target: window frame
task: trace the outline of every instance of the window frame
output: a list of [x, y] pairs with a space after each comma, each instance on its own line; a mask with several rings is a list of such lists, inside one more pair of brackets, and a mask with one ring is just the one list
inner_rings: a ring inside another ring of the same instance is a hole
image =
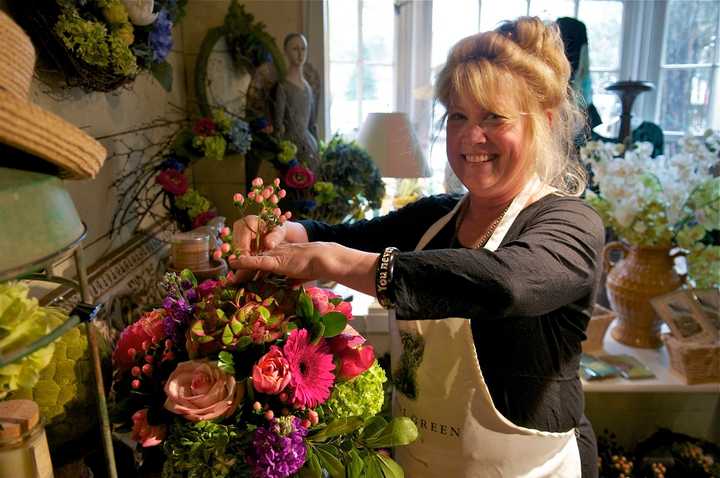
[[[666, 16], [668, 0], [656, 0], [649, 2], [634, 0], [622, 0], [623, 5], [620, 62], [618, 77], [622, 79], [647, 80], [655, 85], [654, 89], [639, 96], [633, 108], [634, 116], [645, 118], [657, 123], [661, 108], [661, 72], [663, 67], [662, 63], [666, 25]], [[720, 129], [720, 45], [716, 49], [716, 60], [711, 66], [709, 128]], [[327, 28], [325, 28], [325, 40], [322, 47], [326, 61], [324, 91], [329, 91], [329, 61], [327, 49]], [[329, 23], [327, 4], [330, 0], [323, 0], [323, 2], [306, 2], [310, 4], [324, 3], [322, 22], [314, 22], [325, 24]], [[664, 131], [666, 142], [674, 140], [685, 132]], [[577, 17], [580, 1], [594, 1], [592, 0], [575, 0], [574, 16]], [[326, 100], [323, 107], [329, 125], [329, 106]], [[591, 60], [591, 72], [605, 72], [607, 68], [594, 68]], [[396, 7], [404, 1], [395, 0]], [[530, 1], [540, 0], [526, 0], [528, 12]], [[393, 68], [397, 68], [397, 59], [394, 60]], [[720, 35], [720, 18], [718, 24], [718, 35]], [[483, 0], [478, 0], [481, 9]], [[358, 118], [358, 128], [362, 118]], [[392, 104], [396, 104], [395, 97]]]

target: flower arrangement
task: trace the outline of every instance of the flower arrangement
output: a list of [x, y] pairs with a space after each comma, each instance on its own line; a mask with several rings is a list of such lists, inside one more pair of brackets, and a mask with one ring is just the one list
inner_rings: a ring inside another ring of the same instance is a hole
[[669, 157], [651, 158], [652, 147], [651, 143], [638, 143], [624, 152], [622, 144], [590, 142], [581, 149], [581, 157], [592, 172], [596, 191], [588, 191], [586, 199], [597, 209], [607, 226], [628, 243], [638, 246], [678, 246], [687, 250], [688, 274], [697, 287], [717, 287], [720, 283], [720, 272], [712, 265], [720, 262], [720, 178], [712, 176], [712, 168], [717, 167], [720, 150], [720, 136], [709, 130], [702, 139], [686, 138], [680, 141], [679, 153]]
[[321, 220], [331, 224], [364, 218], [367, 212], [374, 209], [379, 209], [385, 190], [379, 171], [365, 150], [355, 142], [346, 141], [336, 134], [328, 143], [320, 143], [320, 165], [316, 172], [295, 158], [296, 146], [286, 141], [280, 142], [281, 152], [273, 162], [282, 177], [282, 182], [288, 193], [288, 197], [283, 204], [298, 218]]
[[179, 133], [165, 159], [156, 168], [155, 182], [163, 191], [166, 208], [181, 230], [187, 231], [204, 225], [217, 214], [209, 200], [190, 186], [185, 171], [190, 164], [200, 159], [222, 160], [229, 154], [246, 155], [252, 146], [252, 137], [249, 124], [241, 119], [231, 117], [221, 110], [215, 110], [211, 117], [204, 117], [195, 121], [191, 128], [185, 129]]
[[110, 91], [134, 79], [141, 70], [150, 71], [168, 92], [172, 85], [172, 68], [166, 60], [173, 46], [172, 27], [184, 17], [186, 0], [56, 0], [49, 2], [30, 1], [19, 7], [24, 25], [42, 45], [50, 45], [49, 53], [57, 65], [63, 72], [70, 85], [78, 85], [93, 91]]
[[[385, 374], [375, 359], [373, 348], [347, 324], [352, 318], [351, 304], [330, 291], [293, 285], [285, 277], [265, 276], [238, 285], [232, 276], [198, 283], [188, 270], [179, 274], [167, 274], [162, 286], [166, 293], [162, 306], [147, 313], [123, 331], [113, 353], [114, 369], [113, 394], [117, 424], [129, 430], [143, 453], [162, 444], [165, 457], [163, 477], [213, 476], [288, 477], [300, 473], [304, 476], [353, 476], [386, 477], [402, 476], [401, 468], [380, 449], [411, 443], [417, 436], [416, 426], [407, 418], [386, 419], [378, 415], [383, 405]], [[257, 178], [247, 196], [236, 195], [234, 200], [241, 208], [259, 212], [260, 219], [256, 233], [258, 239], [289, 217], [277, 208], [281, 193], [279, 179], [266, 186]]]

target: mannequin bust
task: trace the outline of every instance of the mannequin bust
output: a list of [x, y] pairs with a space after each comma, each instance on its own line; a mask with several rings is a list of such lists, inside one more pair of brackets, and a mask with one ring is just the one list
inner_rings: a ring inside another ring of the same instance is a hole
[[316, 101], [313, 90], [305, 78], [303, 70], [307, 57], [307, 41], [301, 33], [290, 33], [285, 37], [283, 45], [288, 65], [286, 77], [278, 83], [276, 89], [273, 116], [274, 130], [280, 138], [292, 141], [298, 147], [297, 159], [313, 170], [316, 170], [319, 162], [316, 121], [317, 114]]

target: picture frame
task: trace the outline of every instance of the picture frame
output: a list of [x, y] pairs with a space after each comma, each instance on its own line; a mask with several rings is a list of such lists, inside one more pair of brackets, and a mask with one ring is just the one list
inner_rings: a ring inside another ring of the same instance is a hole
[[705, 313], [690, 291], [686, 290], [677, 290], [651, 299], [651, 304], [659, 317], [668, 325], [674, 338], [680, 342], [711, 343], [717, 340], [717, 332], [711, 320], [707, 318]]
[[706, 318], [711, 324], [716, 333], [716, 336], [720, 336], [720, 289], [714, 288], [709, 288], [707, 289], [696, 289], [688, 290], [688, 292], [696, 303], [699, 305]]

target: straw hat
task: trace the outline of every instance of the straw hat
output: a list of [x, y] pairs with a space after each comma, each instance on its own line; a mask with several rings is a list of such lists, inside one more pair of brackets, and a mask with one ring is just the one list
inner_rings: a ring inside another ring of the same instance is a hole
[[[0, 10], [0, 143], [53, 163], [60, 171], [60, 176], [70, 179], [85, 179], [95, 177], [108, 153], [102, 145], [79, 129], [58, 116], [47, 111], [31, 103], [29, 96], [30, 87], [35, 61], [35, 51], [29, 38], [21, 28], [5, 13]], [[23, 162], [12, 165], [23, 169]]]

